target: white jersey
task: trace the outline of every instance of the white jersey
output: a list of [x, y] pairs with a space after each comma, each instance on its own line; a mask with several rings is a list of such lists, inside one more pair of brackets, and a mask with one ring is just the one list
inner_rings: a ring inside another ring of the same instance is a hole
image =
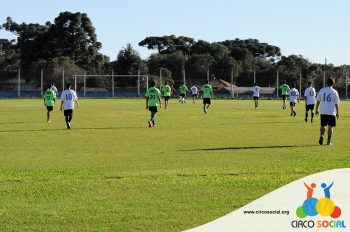
[[193, 95], [197, 95], [198, 93], [198, 88], [196, 86], [192, 86], [191, 89], [192, 96]]
[[293, 88], [289, 90], [289, 98], [290, 102], [297, 103], [298, 98], [299, 94], [298, 90], [295, 88]]
[[339, 96], [337, 91], [331, 87], [325, 87], [320, 90], [316, 98], [316, 100], [320, 102], [320, 114], [323, 115], [336, 115], [336, 113], [335, 104], [339, 104]]
[[304, 93], [304, 97], [306, 97], [306, 105], [312, 105], [316, 104], [316, 92], [314, 88], [313, 87], [309, 87], [307, 88], [306, 88]]
[[65, 110], [74, 109], [74, 101], [78, 99], [78, 98], [75, 91], [70, 89], [66, 90], [64, 90], [61, 95], [61, 101], [63, 101], [63, 109]]
[[262, 90], [262, 88], [258, 86], [255, 86], [251, 88], [251, 90], [253, 93], [253, 97], [260, 97], [260, 93]]
[[58, 96], [58, 92], [57, 88], [53, 85], [52, 84], [51, 90], [53, 90], [56, 95], [57, 96]]

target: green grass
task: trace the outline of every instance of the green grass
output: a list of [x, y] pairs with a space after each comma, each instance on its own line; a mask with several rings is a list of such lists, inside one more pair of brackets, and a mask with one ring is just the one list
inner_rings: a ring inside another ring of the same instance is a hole
[[147, 128], [149, 114], [142, 99], [80, 99], [80, 107], [75, 111], [71, 130], [66, 130], [63, 115], [56, 106], [51, 123], [46, 123], [46, 113], [41, 99], [0, 100], [0, 231], [178, 231], [197, 226], [224, 215], [279, 187], [304, 176], [327, 169], [350, 167], [349, 144], [350, 102], [341, 102], [340, 119], [334, 133], [334, 146], [318, 146], [319, 118], [312, 124], [303, 122], [303, 102], [297, 105], [297, 117], [289, 117], [289, 111], [282, 111], [279, 101], [261, 101], [259, 110], [253, 109], [253, 101], [215, 100], [207, 115], [202, 114], [202, 102], [182, 104], [173, 99], [168, 110], [161, 109], [157, 119], [157, 128]]

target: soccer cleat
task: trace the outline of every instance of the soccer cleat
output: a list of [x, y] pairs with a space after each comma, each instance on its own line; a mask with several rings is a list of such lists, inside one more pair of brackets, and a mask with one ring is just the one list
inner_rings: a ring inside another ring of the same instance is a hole
[[204, 113], [207, 114], [207, 109], [204, 109]]
[[307, 118], [303, 119], [306, 121], [304, 122], [307, 122]]
[[331, 142], [327, 143], [327, 145], [331, 146], [335, 144], [332, 143]]
[[150, 119], [148, 122], [149, 128], [153, 127], [153, 123]]
[[311, 119], [311, 123], [313, 123], [313, 119]]
[[293, 116], [295, 117], [296, 116], [296, 112], [295, 111]]
[[289, 115], [292, 116], [293, 116], [293, 112]]
[[71, 129], [71, 126], [69, 121], [67, 124], [67, 129]]
[[319, 144], [322, 145], [323, 145], [323, 139], [322, 135], [319, 139]]

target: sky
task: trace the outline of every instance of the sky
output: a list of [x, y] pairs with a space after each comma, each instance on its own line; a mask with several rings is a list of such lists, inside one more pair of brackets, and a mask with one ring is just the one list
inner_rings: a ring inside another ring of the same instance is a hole
[[[0, 0], [0, 23], [3, 24], [8, 16], [18, 23], [36, 23], [43, 24], [48, 21], [53, 22], [60, 12], [68, 11], [86, 13], [95, 27], [98, 41], [102, 43], [101, 53], [110, 57], [111, 61], [116, 60], [117, 54], [130, 43], [143, 59], [147, 59], [156, 50], [151, 50], [138, 46], [139, 42], [149, 36], [159, 36], [170, 35], [191, 37], [196, 40], [204, 40], [210, 42], [218, 42], [226, 40], [253, 38], [265, 43], [279, 47], [283, 56], [300, 55], [314, 63], [324, 63], [326, 58], [328, 63], [336, 65], [350, 64], [350, 36], [348, 12], [350, 8], [350, 0], [335, 0], [331, 1], [321, 0], [178, 0], [174, 1], [166, 0], [47, 0]], [[13, 34], [0, 29], [0, 38], [14, 39]]]

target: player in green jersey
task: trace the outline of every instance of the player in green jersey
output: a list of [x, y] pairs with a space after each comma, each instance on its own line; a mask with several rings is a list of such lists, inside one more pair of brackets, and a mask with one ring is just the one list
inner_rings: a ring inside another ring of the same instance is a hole
[[186, 97], [188, 90], [187, 86], [184, 84], [180, 86], [179, 89], [180, 97], [179, 102], [184, 103], [188, 102], [186, 101]]
[[162, 105], [161, 102], [161, 97], [160, 99], [161, 94], [159, 89], [155, 87], [155, 83], [153, 80], [150, 84], [150, 88], [147, 89], [146, 94], [146, 109], [150, 111], [151, 113], [151, 119], [148, 121], [149, 127], [154, 127], [155, 125], [155, 121], [158, 110], [157, 107], [159, 102], [160, 109]]
[[286, 99], [289, 94], [290, 87], [286, 84], [286, 81], [283, 82], [285, 83], [278, 88], [281, 90], [282, 101], [283, 100], [282, 104], [282, 108], [285, 109], [286, 109]]
[[165, 84], [161, 89], [162, 94], [164, 98], [165, 109], [169, 108], [168, 107], [168, 102], [171, 95], [171, 91], [172, 89], [168, 84], [168, 82], [165, 82]]
[[207, 81], [207, 84], [203, 85], [201, 88], [203, 100], [203, 109], [205, 114], [207, 113], [209, 106], [210, 108], [211, 102], [211, 98], [213, 94], [213, 89], [211, 85], [210, 86], [209, 81]]
[[54, 104], [56, 99], [56, 95], [54, 91], [50, 88], [52, 87], [50, 83], [44, 95], [44, 105], [46, 106], [47, 110], [47, 122], [51, 122], [50, 120], [51, 112], [54, 108]]

